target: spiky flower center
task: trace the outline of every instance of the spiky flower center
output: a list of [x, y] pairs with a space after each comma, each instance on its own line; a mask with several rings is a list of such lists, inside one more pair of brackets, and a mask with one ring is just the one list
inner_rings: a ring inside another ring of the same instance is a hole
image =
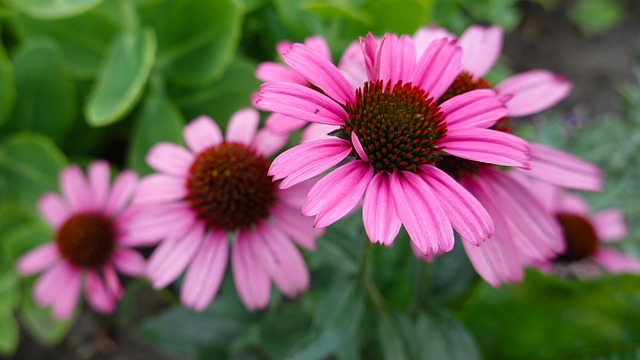
[[444, 122], [444, 117], [436, 103], [424, 90], [409, 83], [404, 84], [400, 81], [394, 85], [379, 80], [367, 83], [356, 91], [356, 99], [354, 104], [346, 103], [346, 109], [349, 116], [345, 126], [342, 130], [342, 134], [345, 138], [350, 139], [351, 133], [355, 132], [367, 157], [377, 171], [409, 170], [413, 171], [420, 165], [433, 163], [440, 157], [436, 154], [442, 149], [436, 144], [446, 135], [446, 126]]
[[455, 79], [444, 94], [439, 98], [439, 104], [454, 97], [465, 93], [473, 90], [482, 89], [490, 89], [492, 88], [489, 82], [482, 78], [480, 78], [477, 80], [473, 80], [473, 76], [468, 72], [462, 71]]
[[560, 213], [555, 216], [560, 223], [564, 233], [564, 238], [566, 245], [566, 251], [555, 259], [562, 262], [572, 262], [586, 259], [592, 256], [598, 248], [599, 244], [598, 238], [594, 228], [590, 221], [581, 216], [573, 214]]
[[269, 215], [271, 206], [275, 201], [277, 185], [272, 182], [272, 178], [268, 174], [268, 160], [243, 144], [224, 142], [218, 145], [206, 149], [197, 156], [191, 168], [187, 183], [188, 193], [186, 199], [192, 209], [208, 228], [230, 231], [247, 228]]
[[79, 213], [70, 217], [58, 230], [56, 236], [56, 243], [63, 258], [80, 267], [87, 268], [96, 268], [106, 263], [110, 257], [115, 246], [116, 232], [113, 222], [102, 214], [96, 213]]

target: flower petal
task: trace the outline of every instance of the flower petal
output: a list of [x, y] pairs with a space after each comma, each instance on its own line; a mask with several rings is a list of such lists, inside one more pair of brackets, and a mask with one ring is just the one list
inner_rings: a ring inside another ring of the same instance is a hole
[[392, 85], [399, 81], [408, 82], [416, 64], [416, 56], [414, 46], [411, 38], [406, 35], [402, 35], [399, 40], [396, 35], [386, 34], [384, 44], [381, 48], [380, 59], [380, 77], [385, 83], [390, 81]]
[[460, 37], [458, 44], [462, 49], [462, 69], [467, 71], [473, 75], [474, 80], [481, 78], [491, 69], [497, 60], [502, 50], [503, 32], [501, 28], [497, 26], [485, 27], [483, 26], [473, 25], [468, 27]]
[[63, 196], [72, 211], [76, 211], [93, 210], [95, 205], [91, 188], [81, 169], [76, 165], [71, 165], [63, 170], [60, 176], [60, 184]]
[[313, 227], [314, 218], [301, 215], [300, 207], [296, 209], [283, 202], [278, 202], [273, 206], [271, 216], [277, 226], [278, 226], [299, 245], [310, 250], [314, 250], [316, 246], [316, 239], [322, 235], [325, 230]]
[[301, 142], [308, 142], [318, 140], [332, 139], [334, 137], [328, 134], [340, 129], [338, 126], [321, 124], [314, 123], [308, 125], [303, 131], [301, 135]]
[[368, 80], [373, 81], [378, 80], [380, 76], [380, 64], [381, 48], [383, 43], [385, 39], [383, 37], [380, 46], [374, 36], [369, 32], [365, 38], [359, 37], [360, 45], [364, 61], [365, 68]]
[[327, 59], [312, 49], [302, 44], [293, 44], [286, 53], [282, 53], [283, 60], [294, 70], [306, 78], [309, 82], [322, 90], [328, 96], [342, 104], [351, 103], [355, 103], [355, 91], [336, 67]]
[[[307, 121], [298, 119], [290, 116], [278, 113], [271, 113], [266, 120], [265, 127], [269, 130], [276, 134], [288, 134], [296, 130], [301, 128], [308, 123]], [[260, 99], [260, 96], [257, 97]]]
[[502, 104], [493, 90], [487, 89], [480, 89], [470, 91], [454, 97], [444, 102], [439, 106], [444, 116], [448, 129], [467, 127], [474, 127], [487, 128], [495, 124], [495, 122], [506, 115], [506, 107]]
[[427, 27], [422, 27], [417, 30], [412, 37], [415, 47], [416, 54], [418, 59], [422, 56], [423, 53], [434, 40], [439, 40], [443, 38], [450, 39], [450, 40], [455, 39], [454, 35], [445, 29], [435, 26], [425, 26]]
[[309, 122], [340, 126], [345, 124], [345, 120], [348, 116], [345, 109], [337, 103], [318, 91], [301, 85], [289, 83], [275, 82], [261, 84], [257, 106], [264, 110], [271, 111], [302, 120]]
[[640, 259], [630, 257], [620, 252], [611, 249], [599, 248], [594, 255], [594, 259], [604, 268], [611, 273], [629, 273], [640, 274]]
[[256, 134], [260, 119], [259, 114], [254, 108], [247, 108], [236, 111], [231, 117], [227, 126], [226, 133], [226, 142], [237, 142], [249, 146], [252, 144]]
[[183, 130], [183, 136], [188, 147], [196, 154], [197, 154], [210, 147], [219, 144], [223, 139], [221, 131], [218, 125], [208, 116], [200, 116], [185, 126]]
[[445, 92], [460, 72], [460, 68], [462, 52], [460, 48], [455, 45], [455, 41], [450, 41], [446, 39], [440, 39], [432, 42], [424, 52], [417, 63], [411, 80], [414, 85], [420, 87], [428, 92], [428, 96], [437, 99]]
[[144, 271], [146, 265], [143, 256], [138, 252], [134, 250], [121, 248], [114, 250], [112, 261], [117, 270], [122, 273], [129, 276], [137, 276], [141, 275]]
[[91, 270], [86, 273], [85, 282], [85, 296], [92, 308], [98, 312], [104, 314], [111, 314], [115, 309], [115, 300], [113, 296], [106, 288], [103, 282], [95, 271]]
[[108, 198], [110, 181], [110, 173], [109, 164], [105, 161], [94, 161], [89, 165], [88, 176], [89, 183], [94, 199], [96, 208], [101, 209], [103, 208]]
[[201, 246], [192, 263], [187, 270], [182, 286], [181, 295], [181, 300], [184, 305], [192, 308], [196, 311], [202, 311], [207, 307], [215, 296], [219, 288], [225, 273], [229, 251], [227, 238], [225, 232], [211, 231], [206, 234]]
[[195, 220], [195, 216], [186, 203], [170, 203], [144, 207], [140, 212], [132, 216], [129, 221], [123, 224], [122, 229], [122, 233], [118, 240], [119, 244], [129, 246], [145, 246], [154, 244], [163, 239], [184, 234], [187, 230], [191, 228]]
[[406, 171], [402, 171], [390, 175], [390, 187], [399, 216], [415, 246], [424, 254], [450, 251], [454, 244], [454, 235], [450, 222], [431, 188], [417, 174]]
[[114, 215], [120, 213], [127, 206], [135, 191], [138, 183], [138, 178], [136, 173], [127, 170], [120, 173], [114, 182], [110, 196], [105, 207], [105, 214]]
[[259, 259], [254, 250], [251, 237], [252, 233], [246, 230], [241, 230], [232, 246], [232, 271], [234, 280], [238, 294], [242, 302], [248, 310], [260, 309], [265, 307], [269, 304], [270, 290], [270, 284], [267, 272], [261, 267]]
[[304, 85], [307, 83], [306, 79], [297, 73], [286, 66], [275, 62], [271, 62], [262, 62], [257, 66], [255, 75], [257, 79], [265, 82], [270, 81], [279, 81], [295, 83], [302, 85]]
[[367, 187], [373, 175], [373, 168], [370, 164], [360, 161], [352, 161], [338, 168], [325, 176], [312, 187], [308, 195], [305, 205], [302, 209], [302, 214], [307, 216], [316, 215], [314, 227], [325, 227], [342, 218], [357, 206], [362, 198]]
[[70, 265], [65, 261], [61, 261], [43, 273], [34, 284], [32, 291], [33, 298], [38, 305], [43, 306], [47, 306], [53, 304], [53, 303], [59, 294], [58, 293], [63, 291], [62, 284], [65, 284]]
[[603, 210], [593, 216], [591, 220], [591, 223], [597, 234], [599, 239], [603, 242], [614, 242], [620, 240], [628, 234], [628, 228], [625, 222], [623, 213], [618, 209], [611, 208]]
[[62, 263], [63, 267], [63, 273], [57, 286], [62, 288], [57, 293], [52, 305], [53, 316], [59, 319], [64, 320], [69, 319], [73, 313], [76, 307], [80, 293], [81, 281], [81, 272], [76, 268], [66, 263]]
[[570, 92], [573, 85], [562, 76], [543, 70], [532, 70], [515, 75], [508, 78], [496, 86], [496, 91], [502, 95], [512, 95], [506, 103], [508, 110], [508, 116], [513, 117], [524, 116], [534, 114], [544, 110], [554, 105], [566, 97]]
[[280, 185], [280, 188], [285, 189], [299, 183], [311, 178], [327, 170], [340, 162], [348, 156], [351, 152], [352, 148], [349, 142], [341, 139], [327, 139], [300, 144], [280, 154], [272, 163], [269, 170], [269, 175], [273, 175], [275, 180], [286, 178]]
[[283, 134], [279, 135], [272, 132], [268, 129], [260, 129], [257, 133], [254, 139], [252, 146], [257, 152], [265, 156], [265, 157], [269, 157], [275, 153], [283, 147], [286, 143], [288, 139], [288, 136]]
[[598, 167], [588, 162], [568, 153], [540, 144], [530, 144], [530, 169], [523, 170], [526, 175], [563, 187], [574, 189], [592, 191], [600, 191], [602, 188], [602, 180], [600, 171]]
[[18, 259], [16, 267], [18, 272], [22, 275], [31, 275], [42, 271], [49, 268], [61, 259], [61, 256], [57, 246], [55, 243], [46, 243], [35, 248], [23, 255]]
[[455, 230], [460, 234], [463, 239], [475, 245], [479, 245], [493, 234], [493, 223], [490, 216], [484, 208], [473, 195], [452, 178], [441, 170], [433, 166], [424, 165], [418, 168], [418, 173], [429, 187], [436, 193], [445, 212]]
[[194, 155], [184, 148], [178, 145], [171, 143], [159, 143], [151, 148], [146, 157], [146, 161], [149, 166], [155, 170], [166, 174], [181, 177], [185, 177], [188, 173], [191, 166], [195, 158]]
[[37, 207], [40, 212], [49, 225], [54, 228], [59, 228], [71, 215], [71, 210], [60, 196], [54, 193], [45, 193], [38, 201]]
[[499, 131], [489, 129], [475, 128], [466, 128], [460, 128], [448, 129], [446, 137], [437, 144], [445, 147], [444, 151], [452, 155], [470, 160], [499, 165], [508, 166], [527, 167], [529, 158], [529, 146], [525, 141], [513, 135]]
[[389, 177], [389, 173], [385, 171], [381, 171], [373, 177], [369, 184], [364, 197], [363, 208], [363, 221], [365, 230], [372, 244], [377, 242], [385, 246], [390, 246], [399, 232], [402, 223], [396, 209], [396, 206], [391, 191], [391, 187]]
[[161, 174], [152, 174], [143, 178], [140, 182], [132, 203], [137, 205], [144, 204], [171, 202], [184, 198], [188, 193], [185, 179], [180, 177], [169, 176]]
[[108, 263], [102, 266], [102, 271], [106, 284], [106, 288], [115, 299], [119, 299], [122, 295], [123, 289], [118, 276], [112, 264]]

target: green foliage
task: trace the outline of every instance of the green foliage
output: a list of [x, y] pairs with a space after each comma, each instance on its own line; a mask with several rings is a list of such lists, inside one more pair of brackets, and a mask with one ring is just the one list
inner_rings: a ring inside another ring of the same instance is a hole
[[15, 87], [13, 66], [6, 54], [4, 47], [0, 43], [0, 128], [7, 119], [11, 112], [15, 103], [16, 93]]
[[620, 1], [602, 0], [580, 0], [570, 9], [567, 15], [570, 20], [578, 27], [581, 32], [587, 36], [594, 36], [603, 33], [621, 23], [626, 17], [628, 13], [624, 2]]
[[30, 15], [35, 18], [41, 18], [50, 19], [71, 17], [82, 13], [100, 4], [103, 0], [83, 0], [61, 1], [37, 0], [24, 1], [18, 0], [7, 0], [6, 2], [15, 9]]

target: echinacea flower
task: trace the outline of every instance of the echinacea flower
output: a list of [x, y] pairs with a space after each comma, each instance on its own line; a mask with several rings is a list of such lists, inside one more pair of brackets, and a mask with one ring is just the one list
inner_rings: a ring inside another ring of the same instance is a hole
[[137, 185], [137, 175], [130, 171], [121, 171], [111, 187], [109, 165], [103, 161], [97, 161], [90, 164], [86, 178], [78, 166], [72, 165], [63, 170], [60, 176], [61, 195], [48, 193], [39, 198], [38, 209], [45, 220], [55, 231], [54, 240], [29, 251], [18, 260], [17, 269], [20, 274], [27, 275], [44, 272], [34, 285], [33, 294], [36, 303], [42, 306], [51, 306], [55, 317], [61, 319], [68, 319], [73, 313], [82, 289], [89, 304], [94, 310], [105, 314], [112, 313], [123, 291], [116, 271], [129, 276], [139, 276], [144, 268], [144, 258], [130, 247], [128, 234], [125, 229], [130, 213], [129, 203]]
[[611, 208], [592, 214], [588, 204], [578, 195], [566, 192], [562, 188], [530, 178], [519, 176], [518, 180], [534, 190], [536, 195], [547, 211], [555, 217], [561, 228], [566, 249], [555, 257], [545, 262], [535, 264], [546, 271], [556, 266], [583, 266], [586, 274], [594, 273], [589, 268], [596, 266], [611, 273], [640, 273], [640, 259], [630, 257], [608, 245], [622, 240], [628, 233], [623, 214], [619, 209]]
[[308, 183], [286, 190], [280, 190], [267, 173], [269, 166], [268, 158], [284, 145], [286, 137], [274, 135], [265, 129], [258, 131], [259, 115], [254, 109], [244, 109], [235, 113], [230, 120], [224, 137], [215, 121], [204, 116], [193, 121], [184, 128], [183, 136], [188, 148], [170, 143], [156, 144], [147, 155], [147, 163], [158, 172], [142, 179], [134, 203], [149, 209], [133, 220], [130, 230], [138, 235], [138, 243], [142, 245], [162, 241], [149, 258], [146, 274], [155, 288], [162, 288], [170, 284], [186, 269], [181, 291], [181, 302], [199, 312], [207, 307], [217, 293], [225, 272], [229, 255], [229, 239], [233, 241], [231, 248], [231, 264], [234, 281], [241, 300], [249, 310], [267, 307], [269, 299], [272, 279], [285, 296], [293, 297], [308, 288], [309, 274], [303, 259], [294, 243], [311, 250], [322, 231], [312, 228], [312, 222], [300, 214], [301, 203], [309, 187]]
[[449, 176], [434, 166], [444, 153], [484, 162], [508, 166], [527, 166], [528, 150], [526, 143], [515, 136], [487, 128], [506, 114], [506, 110], [492, 90], [473, 91], [440, 104], [435, 102], [447, 89], [460, 71], [461, 50], [455, 43], [444, 39], [432, 42], [426, 51], [417, 59], [411, 38], [386, 34], [379, 44], [371, 34], [361, 41], [368, 82], [354, 88], [334, 65], [303, 44], [294, 44], [282, 56], [285, 63], [316, 88], [285, 82], [267, 82], [261, 86], [257, 104], [264, 109], [314, 123], [333, 125], [340, 129], [335, 137], [308, 142], [289, 149], [275, 159], [269, 171], [276, 179], [283, 179], [280, 188], [286, 188], [318, 175], [338, 164], [342, 164], [318, 181], [310, 191], [302, 211], [304, 215], [316, 216], [314, 226], [325, 227], [343, 217], [356, 207], [363, 198], [363, 220], [366, 231], [371, 241], [390, 246], [403, 223], [415, 246], [424, 254], [451, 250], [454, 243], [452, 226], [466, 240], [476, 245], [490, 236], [493, 231], [491, 219], [477, 200]]

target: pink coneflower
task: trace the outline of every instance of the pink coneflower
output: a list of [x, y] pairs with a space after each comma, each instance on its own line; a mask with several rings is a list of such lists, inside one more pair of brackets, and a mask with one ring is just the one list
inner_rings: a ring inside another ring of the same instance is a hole
[[155, 288], [161, 288], [170, 284], [187, 268], [181, 290], [181, 302], [199, 312], [207, 307], [217, 292], [225, 271], [229, 254], [229, 239], [233, 239], [231, 261], [234, 280], [241, 300], [248, 309], [266, 308], [270, 297], [270, 280], [274, 281], [284, 295], [292, 297], [308, 288], [309, 275], [303, 259], [293, 242], [309, 249], [315, 248], [315, 240], [322, 232], [312, 228], [312, 222], [300, 214], [300, 207], [310, 184], [305, 184], [286, 190], [280, 190], [267, 173], [269, 162], [268, 158], [284, 145], [287, 137], [277, 136], [264, 129], [257, 132], [259, 115], [253, 108], [235, 112], [230, 121], [224, 139], [217, 124], [207, 117], [200, 117], [185, 127], [183, 135], [188, 149], [169, 143], [161, 143], [153, 147], [147, 155], [147, 163], [159, 173], [147, 176], [141, 182], [133, 203], [150, 207], [146, 213], [136, 218], [131, 227], [138, 235], [138, 244], [149, 244], [163, 240], [150, 257], [146, 273]]
[[28, 252], [18, 260], [17, 271], [23, 275], [29, 275], [44, 271], [43, 275], [38, 279], [33, 289], [33, 297], [40, 306], [51, 306], [55, 317], [61, 319], [68, 319], [75, 309], [82, 286], [86, 299], [93, 309], [101, 313], [112, 313], [122, 293], [122, 288], [115, 270], [130, 276], [138, 276], [144, 270], [144, 259], [139, 253], [129, 248], [129, 237], [124, 228], [131, 212], [128, 206], [137, 184], [137, 175], [130, 171], [122, 171], [111, 188], [109, 165], [103, 161], [97, 161], [90, 164], [87, 178], [83, 174], [79, 167], [74, 165], [68, 167], [61, 173], [60, 182], [63, 196], [53, 193], [47, 193], [39, 199], [38, 208], [47, 223], [55, 229], [55, 239]]
[[546, 270], [552, 269], [554, 265], [559, 267], [570, 266], [577, 268], [582, 268], [584, 274], [589, 274], [595, 265], [611, 273], [640, 273], [640, 259], [630, 257], [605, 245], [621, 241], [628, 233], [622, 212], [618, 209], [610, 208], [591, 215], [587, 202], [577, 195], [565, 192], [559, 187], [528, 178], [518, 176], [518, 180], [535, 190], [536, 195], [549, 213], [556, 218], [562, 229], [563, 239], [566, 245], [565, 251], [559, 253], [556, 257], [538, 266]]
[[487, 129], [507, 113], [492, 90], [478, 90], [451, 99], [439, 105], [434, 101], [445, 92], [460, 71], [461, 49], [447, 40], [434, 41], [417, 61], [412, 41], [406, 36], [385, 35], [380, 44], [369, 34], [361, 43], [369, 81], [362, 86], [354, 88], [334, 65], [303, 44], [294, 44], [282, 55], [284, 62], [301, 75], [319, 91], [298, 84], [279, 82], [267, 82], [261, 86], [258, 104], [262, 108], [310, 122], [338, 126], [340, 130], [334, 138], [312, 141], [289, 149], [274, 160], [269, 171], [277, 179], [284, 179], [280, 186], [286, 188], [317, 175], [344, 161], [338, 168], [325, 176], [311, 189], [302, 211], [306, 215], [316, 215], [314, 226], [325, 227], [343, 217], [356, 207], [363, 197], [363, 222], [370, 241], [390, 245], [403, 223], [416, 247], [424, 254], [450, 250], [454, 244], [452, 226], [468, 241], [477, 245], [493, 233], [491, 219], [476, 199], [450, 177], [434, 166], [444, 153], [474, 160], [509, 166], [527, 166], [527, 146], [523, 141], [509, 134]]
[[[523, 274], [523, 267], [530, 262], [544, 261], [565, 250], [561, 230], [552, 215], [546, 212], [530, 189], [514, 180], [514, 172], [505, 172], [489, 165], [454, 156], [444, 156], [437, 166], [456, 179], [477, 198], [490, 214], [495, 226], [495, 232], [492, 238], [481, 246], [477, 247], [463, 243], [469, 258], [479, 275], [494, 287], [502, 283], [521, 281]], [[495, 88], [508, 110], [507, 115], [491, 127], [509, 133], [508, 116], [524, 116], [546, 109], [566, 97], [572, 85], [562, 77], [543, 70], [534, 70], [508, 78]], [[502, 41], [502, 29], [495, 27], [470, 26], [460, 37], [459, 44], [463, 50], [461, 71], [438, 102], [444, 102], [456, 96], [480, 89], [488, 89], [492, 87], [483, 77], [494, 64], [500, 53]], [[531, 153], [530, 169], [516, 169], [524, 174], [569, 187], [588, 190], [599, 190], [601, 186], [599, 168], [570, 154], [539, 144], [529, 144]], [[442, 37], [449, 38], [454, 37], [444, 29], [429, 27], [418, 30], [413, 38], [418, 49]]]

